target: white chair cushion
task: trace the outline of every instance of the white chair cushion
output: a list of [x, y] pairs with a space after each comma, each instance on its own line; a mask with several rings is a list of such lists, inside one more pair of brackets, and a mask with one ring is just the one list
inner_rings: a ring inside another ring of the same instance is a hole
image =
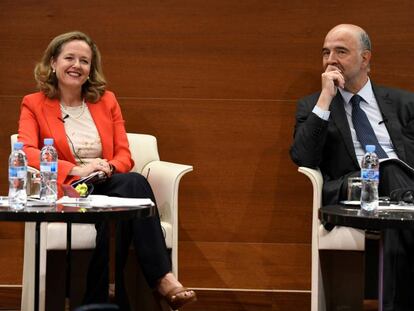
[[[73, 223], [72, 226], [72, 242], [71, 240], [72, 249], [91, 249], [95, 248], [96, 231], [94, 224], [81, 224]], [[47, 232], [47, 249], [50, 250], [54, 249], [57, 250], [66, 250], [66, 223], [48, 223]]]
[[347, 227], [335, 226], [331, 231], [327, 231], [321, 224], [319, 227], [319, 232], [318, 236], [319, 240], [319, 249], [332, 250], [346, 250], [365, 251], [365, 231]]
[[[96, 231], [94, 225], [88, 224], [78, 224], [74, 223], [76, 224], [72, 224], [72, 249], [93, 249], [95, 246]], [[48, 223], [47, 236], [47, 250], [66, 250], [66, 223]], [[166, 222], [161, 221], [161, 225], [166, 242], [167, 248], [172, 248], [173, 241], [172, 240], [172, 235], [173, 229], [171, 224]]]

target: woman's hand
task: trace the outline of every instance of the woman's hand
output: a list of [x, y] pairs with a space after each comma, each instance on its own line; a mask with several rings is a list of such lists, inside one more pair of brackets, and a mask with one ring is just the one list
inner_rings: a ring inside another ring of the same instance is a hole
[[96, 158], [85, 165], [73, 167], [71, 171], [70, 170], [69, 175], [76, 176], [84, 177], [87, 176], [96, 171], [100, 171], [104, 172], [109, 178], [112, 174], [112, 171], [109, 162], [105, 159]]

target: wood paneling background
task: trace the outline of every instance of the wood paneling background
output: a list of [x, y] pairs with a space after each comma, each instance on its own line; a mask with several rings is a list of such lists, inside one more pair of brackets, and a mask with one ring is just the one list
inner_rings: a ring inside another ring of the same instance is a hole
[[[122, 107], [128, 132], [152, 133], [157, 136], [162, 160], [194, 165], [194, 171], [183, 179], [180, 190], [180, 223], [179, 276], [185, 285], [205, 289], [199, 297], [204, 301], [192, 306], [193, 310], [207, 310], [210, 305], [216, 310], [309, 310], [310, 269], [311, 189], [305, 177], [298, 174], [288, 155], [294, 121], [295, 103], [298, 98], [319, 89], [321, 68], [321, 46], [326, 32], [334, 25], [344, 22], [360, 24], [368, 31], [373, 42], [372, 78], [375, 83], [414, 90], [412, 53], [414, 45], [413, 5], [411, 1], [366, 1], [362, 6], [359, 0], [344, 1], [212, 0], [176, 0], [116, 1], [100, 0], [63, 2], [59, 1], [1, 0], [0, 5], [0, 110], [2, 129], [0, 133], [0, 193], [7, 193], [7, 160], [9, 153], [9, 135], [16, 132], [21, 97], [35, 90], [33, 68], [52, 37], [63, 32], [78, 29], [91, 35], [102, 51], [104, 71], [109, 82], [108, 88], [115, 92]], [[11, 291], [7, 286], [21, 284], [23, 225], [3, 223], [0, 227], [0, 290], [2, 295]]]

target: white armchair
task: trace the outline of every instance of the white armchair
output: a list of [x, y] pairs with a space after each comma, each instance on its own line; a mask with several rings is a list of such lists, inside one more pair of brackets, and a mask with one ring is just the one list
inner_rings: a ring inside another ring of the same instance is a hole
[[[135, 165], [131, 171], [138, 172], [147, 177], [154, 193], [159, 211], [162, 226], [167, 246], [171, 250], [172, 272], [178, 277], [178, 190], [181, 177], [192, 170], [192, 166], [160, 161], [157, 146], [157, 141], [155, 137], [150, 135], [127, 133], [131, 152]], [[42, 223], [41, 228], [39, 293], [40, 311], [45, 310], [45, 299], [47, 254], [47, 250], [66, 249], [66, 224], [60, 223]], [[35, 223], [26, 223], [25, 228], [24, 259], [22, 289], [22, 310], [29, 311], [33, 309], [34, 293], [34, 263], [35, 245], [34, 241], [35, 231]], [[93, 224], [72, 224], [72, 249], [89, 249], [95, 247], [96, 230]], [[17, 133], [11, 136], [11, 145], [17, 140]], [[31, 172], [36, 171], [30, 167]]]
[[[319, 170], [312, 169], [304, 167], [299, 167], [298, 171], [306, 175], [311, 181], [313, 188], [313, 200], [312, 223], [312, 241], [311, 286], [311, 311], [323, 311], [328, 310], [326, 292], [331, 289], [326, 288], [327, 280], [323, 280], [324, 274], [324, 268], [322, 263], [320, 251], [325, 250], [357, 251], [362, 252], [365, 250], [365, 235], [364, 231], [346, 227], [336, 226], [330, 231], [326, 230], [319, 220], [318, 213], [322, 203], [322, 193], [323, 179]], [[358, 286], [358, 284], [349, 284], [349, 286]], [[342, 267], [336, 267], [338, 270]]]

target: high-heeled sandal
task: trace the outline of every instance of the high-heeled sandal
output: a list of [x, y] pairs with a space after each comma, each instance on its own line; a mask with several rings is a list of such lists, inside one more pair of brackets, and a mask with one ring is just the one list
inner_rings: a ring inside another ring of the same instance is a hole
[[176, 310], [182, 307], [187, 304], [197, 301], [197, 297], [196, 292], [192, 290], [184, 287], [176, 287], [171, 290], [163, 297], [167, 303], [171, 308], [171, 309]]

